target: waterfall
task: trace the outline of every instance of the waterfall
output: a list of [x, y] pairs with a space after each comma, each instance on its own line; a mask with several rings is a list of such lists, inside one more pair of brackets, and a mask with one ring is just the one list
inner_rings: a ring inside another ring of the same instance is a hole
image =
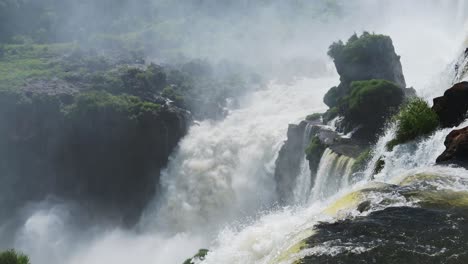
[[310, 194], [312, 181], [311, 173], [308, 160], [307, 160], [304, 152], [308, 145], [311, 137], [311, 133], [313, 125], [309, 123], [307, 123], [304, 133], [303, 140], [303, 150], [304, 156], [301, 162], [300, 168], [300, 172], [296, 179], [295, 187], [293, 191], [294, 204], [298, 204], [306, 202]]
[[[172, 156], [168, 167], [162, 174], [163, 195], [153, 207], [149, 209], [144, 221], [153, 224], [154, 218], [158, 219], [157, 226], [174, 232], [200, 230], [200, 232], [216, 232], [216, 228], [238, 219], [251, 216], [260, 210], [269, 208], [276, 200], [275, 194], [274, 165], [280, 148], [284, 140], [288, 123], [301, 120], [311, 112], [322, 110], [322, 106], [313, 110], [309, 108], [311, 98], [316, 98], [314, 105], [321, 106], [320, 94], [335, 81], [333, 77], [303, 80], [293, 85], [270, 84], [266, 89], [254, 92], [242, 99], [239, 109], [232, 109], [227, 117], [220, 122], [203, 121], [197, 126], [193, 126], [186, 137], [180, 144], [179, 150]], [[299, 178], [307, 186], [307, 165], [304, 161], [303, 175]], [[308, 138], [310, 131], [310, 126], [304, 134], [304, 145]]]
[[331, 149], [327, 148], [324, 152], [320, 161], [315, 182], [313, 186], [311, 197], [312, 201], [323, 200], [331, 196], [339, 191], [340, 189], [348, 186], [350, 182], [350, 178], [352, 173], [352, 167], [355, 161], [354, 159], [346, 156], [335, 153]]

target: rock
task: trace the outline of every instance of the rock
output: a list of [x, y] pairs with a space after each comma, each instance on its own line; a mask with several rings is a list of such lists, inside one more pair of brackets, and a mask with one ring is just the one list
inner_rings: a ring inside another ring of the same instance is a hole
[[[392, 115], [403, 101], [404, 97], [415, 97], [415, 90], [411, 88], [405, 88], [406, 84], [403, 74], [400, 58], [395, 52], [391, 37], [365, 32], [360, 36], [353, 34], [346, 43], [340, 41], [332, 44], [329, 48], [328, 54], [333, 60], [340, 77], [340, 84], [330, 89], [324, 96], [324, 101], [334, 112], [344, 117], [338, 127], [339, 131], [347, 134], [353, 131], [352, 138], [365, 139], [373, 142], [377, 139], [388, 117]], [[328, 120], [326, 113], [323, 120]]]
[[[406, 85], [399, 56], [395, 52], [394, 46], [390, 37], [384, 35], [372, 34], [365, 32], [360, 36], [354, 35], [350, 37], [346, 44], [340, 41], [332, 44], [329, 49], [328, 55], [333, 59], [336, 69], [340, 76], [340, 84], [336, 87], [331, 88], [324, 98], [324, 102], [331, 108], [337, 105], [341, 98], [349, 94], [352, 81], [358, 81], [376, 79], [383, 79], [394, 83], [403, 90]], [[407, 92], [411, 95], [411, 90]]]
[[343, 132], [346, 133], [353, 132], [351, 137], [363, 140], [367, 140], [371, 142], [375, 141], [385, 124], [388, 117], [395, 113], [398, 108], [404, 101], [404, 91], [391, 82], [384, 80], [375, 80], [357, 81], [351, 83], [351, 87], [350, 94], [340, 100], [338, 107], [340, 115], [344, 117], [342, 122]]
[[[0, 199], [0, 207], [10, 212], [30, 201], [40, 201], [51, 195], [64, 200], [79, 203], [87, 212], [94, 212], [93, 217], [114, 221], [128, 225], [136, 223], [147, 204], [156, 194], [159, 178], [159, 171], [167, 165], [169, 156], [186, 133], [190, 117], [185, 110], [166, 105], [156, 105], [127, 95], [115, 96], [105, 93], [88, 93], [75, 96], [73, 103], [64, 108], [59, 95], [49, 95], [45, 93], [27, 95], [21, 92], [13, 92], [1, 91], [0, 96], [0, 139], [0, 157], [3, 162], [0, 163], [0, 191], [4, 199]], [[15, 185], [14, 191], [10, 190]]]
[[371, 207], [371, 202], [369, 201], [365, 201], [363, 202], [358, 205], [357, 210], [361, 213], [362, 213], [369, 210]]
[[281, 202], [286, 202], [290, 200], [295, 184], [296, 179], [300, 172], [301, 163], [304, 158], [305, 141], [304, 143], [304, 135], [307, 122], [302, 122], [298, 125], [292, 124], [289, 125], [287, 135], [287, 139], [279, 152], [278, 157], [275, 163], [276, 165], [274, 177], [276, 181], [277, 191]]
[[446, 146], [446, 150], [437, 158], [436, 163], [448, 163], [464, 165], [468, 164], [468, 127], [465, 128], [454, 130], [446, 137], [444, 144]]
[[444, 95], [433, 99], [434, 103], [432, 109], [436, 112], [439, 117], [439, 120], [442, 127], [451, 127], [458, 126], [466, 118], [466, 114], [468, 109], [468, 82], [462, 82], [456, 84], [452, 87], [445, 91]]

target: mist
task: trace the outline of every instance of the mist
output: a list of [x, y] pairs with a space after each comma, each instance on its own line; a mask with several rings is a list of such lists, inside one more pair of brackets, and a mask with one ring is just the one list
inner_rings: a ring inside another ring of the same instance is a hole
[[[468, 5], [466, 1], [418, 0], [414, 1], [366, 0], [352, 1], [340, 0], [300, 1], [250, 0], [234, 1], [198, 0], [179, 1], [161, 0], [121, 1], [0, 0], [0, 30], [5, 33], [0, 40], [10, 44], [47, 43], [73, 43], [84, 50], [92, 50], [103, 56], [113, 56], [117, 50], [135, 51], [143, 55], [146, 64], [178, 65], [197, 59], [205, 61], [220, 75], [218, 65], [224, 61], [232, 62], [261, 76], [266, 86], [277, 88], [265, 89], [250, 85], [240, 94], [233, 105], [225, 104], [227, 116], [216, 120], [201, 120], [188, 129], [188, 133], [178, 144], [161, 176], [156, 197], [152, 197], [135, 225], [130, 227], [121, 225], [118, 219], [102, 219], [79, 202], [62, 199], [53, 194], [46, 199], [35, 200], [19, 205], [12, 214], [0, 213], [0, 249], [15, 248], [29, 255], [33, 264], [163, 263], [180, 264], [200, 249], [216, 247], [222, 234], [235, 233], [269, 213], [288, 211], [277, 207], [272, 168], [281, 143], [285, 139], [288, 123], [301, 120], [309, 111], [324, 111], [323, 95], [330, 87], [339, 83], [339, 78], [327, 53], [330, 44], [339, 40], [346, 41], [352, 34], [366, 31], [389, 35], [401, 60], [408, 88], [413, 86], [419, 95], [429, 99], [445, 90], [447, 81], [440, 76], [441, 72], [452, 67], [466, 40]], [[14, 193], [4, 198], [6, 203], [15, 197]], [[251, 122], [241, 122], [248, 117], [252, 117]], [[14, 11], [3, 12], [8, 7]], [[427, 92], [426, 87], [436, 87]], [[6, 190], [12, 186], [2, 186]]]

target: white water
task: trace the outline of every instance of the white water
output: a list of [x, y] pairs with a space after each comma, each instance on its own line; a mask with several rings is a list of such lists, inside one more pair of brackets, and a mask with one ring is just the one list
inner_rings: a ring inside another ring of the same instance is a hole
[[205, 121], [191, 128], [187, 137], [181, 142], [180, 147], [162, 177], [162, 185], [166, 192], [158, 207], [156, 213], [162, 221], [158, 223], [167, 230], [172, 230], [177, 232], [195, 230], [200, 226], [204, 233], [207, 226], [209, 231], [216, 231], [216, 227], [240, 218], [253, 215], [260, 210], [268, 208], [275, 202], [274, 164], [280, 147], [285, 139], [288, 122], [302, 120], [307, 114], [323, 110], [320, 98], [326, 88], [334, 84], [336, 77], [332, 74], [329, 78], [302, 80], [293, 85], [281, 85], [271, 84], [267, 89], [255, 92], [242, 100], [239, 109], [233, 110], [223, 121], [217, 122]]
[[[189, 134], [183, 141], [164, 176], [164, 197], [160, 203], [149, 209], [143, 223], [142, 233], [109, 228], [90, 227], [86, 231], [74, 229], [71, 223], [73, 218], [66, 207], [48, 206], [34, 210], [32, 214], [26, 215], [13, 245], [29, 254], [35, 264], [64, 263], [68, 264], [135, 263], [160, 263], [179, 264], [204, 246], [212, 249], [205, 263], [268, 263], [276, 257], [280, 251], [297, 241], [295, 236], [310, 228], [319, 220], [331, 220], [330, 216], [320, 213], [327, 204], [354, 187], [343, 188], [324, 201], [316, 201], [303, 207], [282, 209], [278, 211], [269, 212], [253, 221], [222, 229], [224, 224], [257, 214], [257, 210], [270, 208], [275, 198], [272, 173], [277, 151], [286, 135], [287, 124], [297, 122], [306, 115], [322, 109], [322, 98], [325, 90], [339, 82], [336, 77], [302, 81], [290, 86], [270, 85], [268, 89], [251, 94], [242, 101], [240, 107], [219, 123], [202, 122], [199, 127], [192, 127]], [[354, 31], [369, 30], [390, 35], [394, 41], [397, 53], [402, 56], [403, 69], [409, 86], [414, 85], [418, 92], [430, 98], [441, 95], [447, 87], [445, 78], [437, 79], [435, 87], [427, 87], [431, 80], [452, 58], [463, 38], [457, 19], [462, 19], [465, 13], [463, 8], [459, 8], [447, 32], [447, 24], [440, 23], [441, 17], [425, 14], [425, 8], [420, 12], [404, 7], [414, 2], [403, 1], [398, 4], [398, 10], [393, 10], [394, 14], [403, 14], [378, 26], [368, 24], [350, 29], [343, 38], [348, 37]], [[443, 171], [450, 170], [448, 174], [466, 175], [466, 171], [431, 166], [442, 147], [441, 143], [447, 131], [440, 131], [425, 141], [414, 145], [412, 150], [405, 154], [411, 146], [400, 146], [390, 153], [384, 151], [385, 139], [381, 139], [376, 149], [377, 153], [384, 154], [387, 165], [377, 179], [384, 181], [390, 181], [399, 174], [411, 171]], [[304, 173], [298, 181], [298, 201], [310, 195], [310, 178]], [[381, 2], [369, 1], [373, 9]], [[304, 163], [303, 172], [308, 172], [307, 163]], [[461, 6], [465, 5], [463, 0], [455, 2]], [[386, 135], [390, 138], [393, 132], [389, 130]], [[418, 7], [426, 5], [425, 1], [420, 2]]]
[[[293, 192], [293, 204], [300, 204], [306, 201], [310, 194], [312, 181], [311, 177], [311, 173], [308, 160], [307, 160], [305, 154], [301, 162], [300, 168], [300, 172], [296, 179], [296, 183]], [[306, 149], [309, 143], [311, 136], [311, 130], [313, 126], [309, 123], [307, 123], [304, 133], [303, 140], [304, 151]]]
[[341, 189], [349, 186], [350, 178], [352, 170], [352, 167], [354, 163], [354, 159], [335, 153], [331, 149], [327, 148], [323, 154], [318, 167], [316, 178], [315, 182], [313, 186], [311, 200], [312, 202], [326, 199], [335, 194]]

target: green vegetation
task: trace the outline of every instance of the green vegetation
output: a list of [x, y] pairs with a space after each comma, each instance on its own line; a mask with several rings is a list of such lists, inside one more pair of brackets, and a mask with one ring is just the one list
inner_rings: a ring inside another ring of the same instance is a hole
[[355, 81], [351, 83], [351, 90], [350, 94], [342, 99], [339, 105], [341, 114], [354, 118], [369, 118], [370, 115], [374, 118], [378, 118], [387, 114], [391, 108], [395, 108], [399, 106], [403, 100], [403, 93], [400, 88], [393, 83], [385, 80], [380, 80], [372, 79], [374, 80], [360, 81]]
[[207, 249], [200, 249], [197, 254], [192, 257], [192, 258], [185, 260], [183, 264], [193, 264], [195, 259], [196, 260], [203, 261], [208, 253], [210, 251]]
[[360, 37], [354, 34], [349, 38], [346, 44], [341, 41], [336, 42], [332, 44], [329, 48], [328, 55], [334, 59], [342, 61], [357, 63], [372, 63], [375, 57], [379, 57], [384, 61], [386, 55], [392, 55], [386, 51], [386, 50], [392, 42], [391, 37], [379, 34], [372, 34], [368, 32], [364, 32]]
[[438, 116], [429, 106], [426, 101], [420, 98], [415, 98], [407, 103], [394, 118], [397, 123], [397, 128], [395, 138], [387, 143], [387, 147], [390, 151], [395, 146], [431, 133], [438, 127], [439, 123]]
[[0, 263], [3, 264], [29, 264], [29, 258], [25, 255], [21, 253], [19, 253], [14, 250], [6, 250], [8, 251], [0, 252]]
[[340, 96], [347, 94], [351, 82], [361, 80], [382, 79], [393, 82], [400, 88], [405, 88], [405, 81], [402, 72], [400, 58], [396, 55], [391, 38], [388, 36], [364, 32], [360, 37], [355, 34], [350, 37], [346, 44], [341, 41], [333, 43], [329, 48], [328, 55], [333, 59], [340, 77], [341, 82], [334, 93]]
[[339, 112], [338, 107], [334, 107], [329, 109], [324, 113], [322, 118], [324, 123], [331, 121], [333, 119], [338, 116]]
[[315, 114], [311, 114], [306, 117], [306, 120], [309, 121], [314, 121], [319, 120], [322, 116], [324, 114], [318, 113], [313, 113]]
[[369, 149], [368, 149], [364, 151], [355, 159], [355, 162], [352, 167], [353, 172], [355, 172], [363, 170], [372, 157], [372, 151]]
[[67, 116], [74, 118], [81, 116], [97, 117], [96, 115], [104, 114], [110, 117], [116, 114], [122, 115], [129, 119], [136, 119], [148, 112], [153, 114], [156, 113], [160, 110], [161, 106], [157, 104], [140, 100], [137, 96], [121, 95], [117, 96], [104, 92], [86, 92], [88, 93], [83, 93], [77, 96], [74, 104], [70, 105], [67, 109]]
[[383, 126], [387, 117], [395, 113], [398, 108], [403, 101], [404, 97], [403, 91], [393, 83], [385, 80], [370, 80], [366, 81], [356, 81], [351, 83], [351, 91], [349, 95], [341, 99], [339, 103], [339, 113], [345, 117], [346, 121], [354, 126], [363, 125], [366, 132], [365, 137], [370, 138], [375, 137], [376, 135]]
[[332, 108], [338, 105], [338, 102], [341, 96], [339, 94], [339, 88], [335, 86], [335, 87], [330, 88], [324, 96], [324, 103], [331, 108]]
[[320, 140], [317, 136], [313, 136], [310, 141], [305, 151], [306, 157], [309, 162], [314, 164], [319, 162], [322, 155], [325, 150], [326, 146], [322, 144]]
[[[372, 141], [376, 139], [387, 118], [392, 115], [403, 101], [404, 95], [403, 89], [406, 85], [403, 75], [399, 56], [395, 52], [392, 41], [389, 36], [365, 32], [359, 36], [355, 34], [350, 37], [346, 43], [339, 41], [332, 44], [329, 48], [328, 54], [334, 61], [335, 66], [340, 76], [340, 84], [331, 88], [324, 96], [324, 102], [332, 109], [337, 107], [339, 115], [344, 117], [340, 125], [342, 132], [348, 133], [354, 130], [353, 137]], [[327, 113], [323, 116], [324, 121], [328, 120]]]

